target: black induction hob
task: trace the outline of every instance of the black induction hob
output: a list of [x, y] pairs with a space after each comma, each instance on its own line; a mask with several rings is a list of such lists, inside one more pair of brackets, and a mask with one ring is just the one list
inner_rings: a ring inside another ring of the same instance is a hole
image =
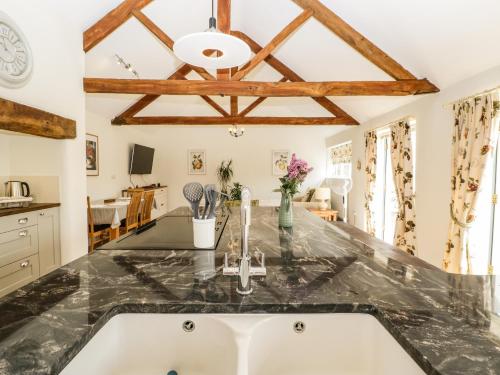
[[228, 219], [228, 213], [221, 211], [216, 218], [214, 247], [203, 249], [195, 248], [193, 240], [193, 231], [192, 216], [166, 216], [162, 217], [142, 228], [131, 233], [126, 236], [102, 246], [97, 250], [196, 250], [200, 251], [216, 249], [225, 227]]

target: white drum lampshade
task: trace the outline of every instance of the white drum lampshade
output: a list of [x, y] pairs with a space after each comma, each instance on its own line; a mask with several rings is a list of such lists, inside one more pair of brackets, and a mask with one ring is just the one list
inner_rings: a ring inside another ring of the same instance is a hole
[[320, 209], [325, 211], [328, 207], [327, 201], [331, 199], [331, 189], [329, 188], [317, 188], [314, 195], [315, 199], [319, 200], [321, 201], [320, 205]]
[[[191, 65], [202, 67], [208, 69], [223, 69], [230, 68], [242, 65], [248, 62], [251, 57], [251, 51], [249, 46], [239, 38], [213, 30], [213, 31], [200, 32], [186, 35], [175, 42], [173, 49], [174, 54], [182, 61]], [[211, 53], [216, 50], [218, 53]]]

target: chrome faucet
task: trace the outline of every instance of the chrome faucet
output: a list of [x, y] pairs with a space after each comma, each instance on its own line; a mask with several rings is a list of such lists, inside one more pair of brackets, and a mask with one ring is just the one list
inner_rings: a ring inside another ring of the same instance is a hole
[[225, 256], [223, 274], [227, 276], [238, 276], [238, 283], [237, 292], [242, 295], [250, 295], [253, 291], [251, 284], [251, 276], [266, 276], [265, 257], [261, 252], [260, 267], [251, 267], [251, 257], [249, 253], [248, 243], [251, 220], [251, 193], [249, 187], [243, 187], [241, 193], [241, 210], [240, 214], [241, 230], [241, 252], [238, 267], [230, 267], [228, 263], [228, 257], [226, 252]]

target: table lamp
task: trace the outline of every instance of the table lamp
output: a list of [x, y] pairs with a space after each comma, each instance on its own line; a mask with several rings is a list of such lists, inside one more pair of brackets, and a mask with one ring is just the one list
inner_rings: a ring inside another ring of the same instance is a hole
[[329, 188], [317, 188], [315, 192], [315, 199], [321, 201], [320, 206], [319, 206], [322, 211], [326, 210], [328, 207], [327, 201], [332, 198], [331, 197], [331, 189]]

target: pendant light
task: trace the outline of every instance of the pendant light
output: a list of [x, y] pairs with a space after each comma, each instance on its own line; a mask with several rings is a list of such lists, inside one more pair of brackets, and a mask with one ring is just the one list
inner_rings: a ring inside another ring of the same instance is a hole
[[245, 129], [243, 128], [239, 128], [238, 125], [234, 124], [232, 127], [228, 128], [228, 131], [231, 136], [235, 138], [238, 138], [244, 135], [245, 131]]
[[251, 52], [250, 48], [245, 42], [238, 38], [231, 35], [222, 33], [217, 30], [216, 20], [214, 16], [214, 0], [212, 0], [212, 15], [209, 20], [209, 27], [208, 31], [189, 34], [182, 37], [176, 41], [173, 47], [174, 54], [181, 60], [188, 64], [201, 67], [208, 69], [226, 69], [242, 65], [248, 62], [251, 57]]

